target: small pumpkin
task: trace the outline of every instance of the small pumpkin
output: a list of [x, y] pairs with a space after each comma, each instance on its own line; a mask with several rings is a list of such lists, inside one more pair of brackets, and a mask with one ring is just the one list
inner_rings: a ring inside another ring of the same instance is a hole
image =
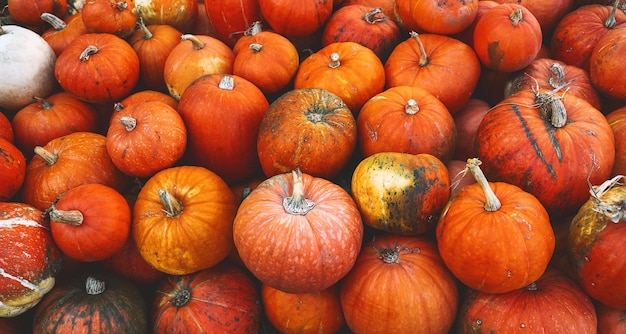
[[0, 138], [0, 155], [1, 159], [0, 168], [0, 201], [8, 201], [19, 192], [25, 179], [25, 177], [27, 162], [25, 157], [21, 150], [11, 142], [3, 138]]
[[262, 182], [241, 202], [234, 221], [233, 235], [236, 248], [243, 263], [261, 282], [288, 293], [305, 293], [323, 290], [335, 284], [350, 271], [359, 252], [363, 236], [363, 224], [358, 210], [353, 200], [345, 190], [330, 181], [295, 170], [291, 173], [278, 174]]
[[[261, 20], [261, 14], [259, 0], [203, 0], [205, 13], [218, 38], [230, 47], [234, 47], [238, 40], [246, 34], [244, 32], [256, 22]], [[275, 58], [274, 61], [279, 60]]]
[[88, 33], [88, 32], [84, 25], [82, 18], [82, 13], [80, 12], [68, 16], [63, 19], [51, 13], [42, 13], [40, 18], [52, 27], [41, 33], [41, 35], [51, 47], [54, 51], [57, 57], [61, 54], [70, 43], [78, 36]]
[[196, 0], [134, 0], [134, 4], [138, 14], [146, 25], [168, 25], [184, 33], [191, 33], [200, 14], [199, 7], [200, 2]]
[[138, 17], [135, 7], [135, 2], [130, 0], [87, 0], [83, 5], [81, 10], [83, 22], [86, 28], [89, 33], [109, 33], [125, 39], [135, 31]]
[[361, 214], [364, 224], [379, 230], [397, 234], [414, 235], [424, 233], [436, 225], [440, 214], [450, 197], [450, 179], [446, 165], [434, 156], [426, 153], [416, 154], [393, 152], [380, 152], [365, 158], [355, 168], [352, 176], [351, 189], [352, 195]]
[[480, 160], [473, 158], [467, 160], [467, 169], [478, 182], [461, 188], [449, 201], [443, 210], [436, 228], [436, 236], [439, 252], [445, 264], [458, 279], [470, 288], [488, 293], [504, 293], [525, 287], [541, 277], [548, 265], [555, 248], [555, 238], [548, 213], [537, 198], [514, 185], [502, 182], [489, 183], [480, 169]]
[[88, 272], [71, 278], [54, 288], [38, 305], [33, 317], [33, 334], [79, 332], [92, 333], [113, 333], [142, 334], [148, 331], [148, 317], [145, 299], [137, 287], [127, 280], [109, 273], [94, 273]]
[[30, 205], [19, 202], [0, 202], [0, 241], [5, 251], [0, 252], [0, 269], [3, 273], [0, 277], [0, 317], [15, 317], [35, 307], [40, 301], [54, 286], [56, 282], [56, 277], [60, 269], [61, 253], [51, 237], [48, 221], [44, 217], [43, 212]]
[[590, 57], [589, 77], [592, 83], [601, 94], [610, 98], [622, 101], [626, 101], [626, 78], [615, 73], [622, 73], [626, 68], [622, 56], [626, 51], [626, 29], [613, 29], [601, 37], [592, 51]]

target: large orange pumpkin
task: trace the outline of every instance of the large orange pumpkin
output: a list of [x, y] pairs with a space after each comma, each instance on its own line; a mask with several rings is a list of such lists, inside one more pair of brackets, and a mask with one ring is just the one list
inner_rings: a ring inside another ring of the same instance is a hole
[[238, 202], [233, 193], [223, 179], [208, 169], [197, 166], [176, 166], [160, 171], [148, 179], [140, 191], [133, 207], [132, 233], [139, 251], [146, 261], [158, 270], [175, 275], [181, 275], [212, 267], [227, 257], [233, 247], [232, 226]]

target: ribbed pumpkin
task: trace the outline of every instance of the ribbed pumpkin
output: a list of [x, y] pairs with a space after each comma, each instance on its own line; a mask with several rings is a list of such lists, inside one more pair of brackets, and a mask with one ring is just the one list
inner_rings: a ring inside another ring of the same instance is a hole
[[40, 18], [52, 26], [52, 27], [41, 33], [41, 37], [46, 40], [54, 51], [57, 57], [62, 53], [65, 49], [76, 37], [88, 33], [83, 22], [81, 11], [64, 18], [58, 17], [51, 13], [42, 13]]
[[27, 161], [23, 153], [11, 142], [3, 138], [0, 138], [0, 154], [3, 160], [0, 166], [0, 201], [8, 201], [19, 192], [24, 182], [27, 164]]
[[138, 334], [144, 334], [148, 331], [147, 312], [144, 298], [136, 286], [127, 280], [112, 274], [103, 272], [86, 275], [82, 274], [72, 278], [55, 287], [41, 302], [36, 308], [33, 320], [33, 334], [54, 333], [75, 333], [79, 332], [96, 334], [115, 333]]
[[0, 254], [0, 303], [0, 317], [14, 317], [22, 314], [32, 308], [54, 287], [61, 260], [61, 252], [54, 242], [50, 233], [48, 221], [44, 219], [43, 212], [30, 205], [18, 202], [0, 202], [0, 240], [3, 250]]
[[261, 15], [259, 1], [255, 0], [203, 0], [205, 14], [214, 30], [217, 37], [223, 42], [230, 47], [234, 46], [240, 38], [244, 36], [244, 32], [257, 21], [261, 20]]
[[626, 105], [625, 107], [619, 108], [607, 114], [606, 118], [613, 131], [615, 139], [615, 148], [616, 154], [613, 169], [611, 176], [626, 175]]

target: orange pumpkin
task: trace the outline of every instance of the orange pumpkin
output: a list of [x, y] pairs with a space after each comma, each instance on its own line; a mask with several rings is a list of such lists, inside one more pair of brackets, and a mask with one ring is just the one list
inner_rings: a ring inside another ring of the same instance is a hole
[[592, 83], [601, 94], [610, 98], [622, 101], [626, 101], [626, 79], [620, 75], [616, 75], [616, 73], [623, 73], [626, 67], [623, 56], [626, 52], [626, 29], [615, 29], [608, 32], [599, 39], [590, 56], [590, 62], [589, 75]]
[[5, 3], [9, 13], [13, 19], [23, 25], [30, 26], [42, 26], [44, 23], [40, 16], [44, 13], [50, 13], [58, 17], [64, 17], [67, 9], [67, 0], [7, 0]]
[[274, 31], [284, 36], [301, 38], [310, 36], [322, 28], [332, 14], [333, 6], [333, 1], [321, 0], [258, 0], [261, 15]]
[[557, 24], [571, 11], [580, 6], [575, 3], [579, 0], [550, 0], [546, 1], [528, 0], [494, 0], [499, 3], [513, 3], [521, 5], [528, 9], [538, 21], [542, 31], [545, 36], [551, 36]]
[[88, 33], [84, 25], [82, 18], [82, 13], [78, 12], [69, 16], [64, 19], [62, 19], [50, 13], [43, 13], [40, 18], [52, 26], [52, 27], [42, 33], [41, 37], [45, 39], [54, 51], [57, 57], [61, 54], [70, 43], [78, 36]]
[[81, 9], [82, 16], [85, 27], [89, 33], [109, 33], [124, 38], [130, 36], [135, 30], [138, 17], [134, 2], [129, 0], [91, 0], [85, 1]]
[[619, 108], [607, 114], [606, 118], [613, 131], [615, 139], [615, 153], [616, 151], [615, 159], [611, 176], [626, 175], [626, 105], [625, 107]]
[[199, 7], [199, 1], [195, 0], [133, 0], [138, 13], [146, 25], [168, 25], [184, 33], [191, 33], [200, 14]]
[[2, 158], [2, 163], [0, 163], [0, 201], [8, 201], [19, 192], [25, 179], [27, 163], [26, 159], [22, 151], [11, 142], [3, 138], [0, 138], [0, 155]]
[[[203, 0], [206, 15], [218, 39], [230, 47], [234, 46], [240, 38], [244, 36], [244, 32], [256, 22], [261, 20], [260, 4], [258, 0]], [[276, 57], [274, 60], [278, 60]]]
[[547, 267], [555, 248], [555, 237], [547, 211], [535, 197], [512, 184], [501, 182], [489, 183], [479, 168], [480, 163], [479, 159], [468, 159], [467, 168], [478, 183], [465, 186], [452, 197], [443, 210], [436, 228], [436, 236], [439, 252], [445, 264], [459, 280], [472, 289], [488, 293], [504, 293], [525, 287], [541, 277]]
[[163, 272], [174, 275], [181, 275], [212, 267], [227, 257], [233, 247], [232, 230], [233, 220], [237, 210], [237, 200], [227, 184], [216, 174], [205, 168], [196, 166], [178, 166], [162, 170], [150, 177], [141, 189], [133, 207], [132, 234], [141, 255], [150, 265]]
[[472, 23], [477, 14], [478, 0], [462, 1], [464, 0], [446, 1], [446, 2], [427, 0], [396, 0], [396, 6], [402, 8], [407, 8], [407, 11], [398, 11], [397, 14], [402, 22], [408, 22], [404, 29], [426, 33], [430, 33], [444, 35], [449, 35], [458, 33], [468, 28]]

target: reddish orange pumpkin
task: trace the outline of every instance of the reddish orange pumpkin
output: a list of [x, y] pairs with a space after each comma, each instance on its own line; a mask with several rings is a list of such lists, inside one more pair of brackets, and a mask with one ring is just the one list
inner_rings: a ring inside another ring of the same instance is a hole
[[479, 0], [462, 1], [464, 0], [447, 1], [443, 2], [439, 1], [417, 0], [396, 0], [396, 6], [402, 8], [407, 8], [407, 11], [400, 11], [396, 12], [402, 22], [408, 23], [405, 27], [406, 30], [427, 33], [446, 35], [456, 34], [468, 28], [472, 23], [476, 17]]
[[217, 174], [230, 184], [242, 181], [260, 171], [259, 159], [256, 147], [260, 124], [269, 106], [267, 99], [261, 91], [252, 83], [240, 77], [232, 75], [212, 74], [198, 79], [187, 88], [180, 99], [178, 110], [187, 127], [188, 139], [187, 157], [192, 164], [204, 166]]
[[175, 109], [179, 108], [178, 107], [178, 101], [168, 94], [163, 92], [146, 89], [147, 90], [141, 90], [131, 94], [122, 100], [114, 104], [114, 110], [113, 115], [115, 115], [115, 112], [121, 110], [127, 106], [137, 103], [147, 102], [154, 101], [159, 101], [164, 103]]
[[42, 20], [51, 25], [52, 27], [42, 33], [41, 35], [51, 47], [54, 51], [57, 57], [62, 53], [65, 49], [76, 37], [87, 33], [87, 32], [82, 19], [82, 13], [79, 12], [66, 17], [63, 19], [50, 13], [43, 13], [41, 16]]
[[525, 287], [540, 278], [547, 267], [555, 248], [555, 238], [547, 211], [535, 197], [512, 184], [501, 182], [488, 182], [479, 167], [480, 161], [476, 159], [468, 159], [467, 168], [478, 183], [468, 185], [459, 190], [450, 200], [443, 210], [436, 228], [436, 238], [440, 254], [445, 264], [459, 280], [472, 289], [488, 293], [504, 293]]
[[469, 100], [478, 82], [481, 72], [480, 63], [473, 49], [456, 39], [447, 36], [436, 34], [422, 34], [410, 33], [411, 37], [396, 46], [384, 65], [387, 88], [398, 86], [416, 86], [426, 89], [443, 103], [452, 115], [459, 111]]
[[333, 1], [321, 0], [259, 0], [259, 7], [262, 16], [272, 29], [283, 36], [300, 38], [310, 36], [322, 28], [332, 14], [333, 5]]
[[187, 274], [212, 267], [227, 257], [233, 248], [232, 229], [233, 220], [237, 210], [238, 201], [226, 183], [216, 174], [206, 168], [195, 166], [176, 166], [158, 172], [147, 180], [139, 192], [133, 208], [132, 234], [141, 255], [150, 265], [163, 272], [174, 275]]
[[27, 163], [26, 159], [22, 151], [11, 142], [3, 138], [0, 138], [0, 156], [1, 160], [0, 167], [0, 201], [8, 201], [19, 192], [25, 179]]
[[539, 23], [532, 13], [525, 7], [516, 3], [503, 3], [488, 10], [478, 21], [474, 29], [473, 47], [483, 65], [494, 70], [505, 72], [513, 72], [528, 66], [536, 57], [541, 49], [543, 34]]
[[381, 8], [382, 12], [390, 19], [394, 20], [394, 4], [395, 0], [344, 0], [340, 1], [335, 1], [334, 6], [335, 4], [338, 8], [351, 5], [360, 5], [372, 8]]
[[265, 316], [268, 320], [280, 333], [289, 334], [330, 334], [337, 333], [345, 324], [344, 318], [339, 296], [339, 283], [323, 290], [308, 293], [296, 294], [292, 294], [284, 292], [262, 283], [261, 288], [261, 299]]
[[355, 42], [336, 42], [328, 45], [304, 59], [301, 63], [294, 79], [294, 88], [317, 88], [324, 89], [338, 96], [356, 116], [365, 102], [375, 95], [383, 91], [385, 84], [385, 72], [382, 62], [372, 50]]
[[53, 139], [75, 132], [83, 131], [88, 132], [96, 132], [98, 115], [93, 106], [77, 98], [66, 92], [62, 91], [53, 94], [47, 97], [38, 97], [34, 98], [34, 102], [28, 105], [17, 112], [12, 121], [15, 135], [16, 144], [28, 157], [32, 157], [35, 146], [43, 146]]
[[305, 293], [323, 290], [335, 284], [350, 271], [359, 252], [363, 236], [363, 223], [355, 203], [345, 190], [332, 182], [296, 170], [291, 173], [279, 174], [264, 181], [255, 188], [241, 203], [234, 221], [233, 233], [235, 245], [243, 263], [261, 282], [288, 293]]
[[357, 131], [360, 150], [365, 157], [382, 152], [398, 152], [414, 154], [427, 153], [432, 155], [445, 162], [450, 159], [455, 148], [456, 140], [456, 126], [450, 113], [443, 103], [423, 88], [411, 86], [397, 86], [388, 89], [374, 96], [364, 104], [357, 118]]
[[78, 98], [87, 102], [100, 103], [115, 102], [129, 95], [139, 80], [139, 59], [135, 51], [126, 41], [115, 35], [108, 33], [90, 33], [76, 37], [66, 48], [56, 61], [54, 73], [56, 78], [63, 89]]
[[40, 16], [44, 13], [50, 13], [58, 17], [64, 17], [67, 9], [67, 0], [9, 0], [5, 3], [11, 17], [16, 21], [23, 25], [32, 26], [42, 26], [44, 23]]
[[437, 247], [431, 238], [382, 234], [366, 242], [352, 270], [342, 281], [340, 297], [347, 325], [355, 333], [448, 333], [452, 326], [456, 316], [459, 297], [456, 280], [443, 263], [437, 251]]
[[261, 20], [261, 14], [259, 0], [203, 0], [205, 11], [209, 21], [214, 30], [217, 37], [223, 42], [230, 47], [234, 47], [238, 40], [243, 36], [245, 31], [251, 27], [254, 23]]
[[3, 273], [0, 277], [0, 317], [15, 317], [34, 307], [55, 285], [56, 276], [60, 268], [61, 253], [51, 237], [48, 221], [44, 219], [43, 212], [27, 204], [18, 202], [0, 202], [0, 241], [4, 251], [0, 252], [0, 269]]
[[[5, 114], [1, 109], [0, 111], [0, 138], [6, 139], [8, 141], [12, 143], [14, 143], [14, 133], [11, 121]], [[11, 116], [14, 117], [14, 115]]]
[[89, 0], [84, 2], [81, 10], [83, 22], [86, 28], [89, 33], [107, 33], [115, 35], [122, 38], [127, 38], [135, 31], [138, 18], [134, 1], [128, 0]]
[[260, 295], [256, 284], [242, 269], [226, 261], [211, 268], [184, 275], [168, 275], [158, 284], [151, 309], [152, 333], [257, 333], [260, 327], [261, 307]]
[[626, 29], [613, 29], [605, 34], [599, 39], [590, 56], [589, 76], [592, 83], [601, 94], [610, 98], [622, 101], [626, 101], [626, 77], [619, 75], [615, 73], [622, 73], [626, 70], [626, 66], [623, 55], [626, 54]]
[[625, 107], [619, 108], [607, 114], [606, 118], [613, 131], [615, 139], [615, 153], [616, 151], [615, 159], [611, 176], [626, 175], [626, 105]]
[[135, 6], [139, 15], [146, 25], [168, 25], [184, 33], [191, 33], [195, 26], [195, 24], [198, 20], [200, 12], [199, 7], [201, 1], [193, 0], [134, 0]]
[[106, 136], [106, 150], [112, 161], [119, 170], [128, 175], [138, 177], [148, 177], [159, 171], [172, 166], [183, 156], [187, 142], [187, 130], [181, 115], [171, 106], [160, 101], [150, 101], [131, 104], [116, 112], [112, 118]]
[[492, 294], [470, 289], [465, 294], [460, 309], [458, 328], [458, 333], [525, 333], [530, 332], [561, 333], [596, 333], [597, 325], [597, 318], [595, 309], [592, 301], [572, 279], [556, 269], [548, 268], [544, 274], [534, 282], [525, 287], [504, 294]]
[[576, 3], [577, 0], [550, 0], [546, 1], [530, 0], [494, 0], [499, 3], [513, 3], [521, 5], [528, 9], [538, 21], [542, 31], [545, 36], [551, 36], [556, 26], [569, 12], [578, 7]]
[[44, 146], [38, 146], [35, 150], [35, 156], [28, 162], [24, 183], [22, 187], [22, 197], [24, 201], [42, 210], [48, 209], [59, 195], [70, 189], [83, 184], [92, 183], [100, 183], [111, 187], [121, 192], [127, 181], [127, 177], [117, 169], [106, 151], [106, 137], [100, 134], [89, 132], [75, 132], [68, 135], [53, 139]]
[[465, 29], [459, 33], [453, 35], [453, 37], [458, 39], [465, 43], [469, 46], [473, 48], [473, 37], [476, 24], [481, 17], [483, 16], [485, 12], [493, 7], [497, 6], [499, 3], [495, 1], [491, 0], [478, 0], [477, 12], [475, 17], [472, 23]]
[[283, 173], [287, 173], [296, 168], [308, 174], [329, 179], [335, 177], [347, 164], [356, 148], [357, 140], [357, 130], [356, 121], [352, 113], [338, 96], [326, 90], [317, 88], [297, 89], [289, 91], [271, 103], [259, 126], [257, 145], [257, 150], [261, 166], [264, 173], [268, 177]]

